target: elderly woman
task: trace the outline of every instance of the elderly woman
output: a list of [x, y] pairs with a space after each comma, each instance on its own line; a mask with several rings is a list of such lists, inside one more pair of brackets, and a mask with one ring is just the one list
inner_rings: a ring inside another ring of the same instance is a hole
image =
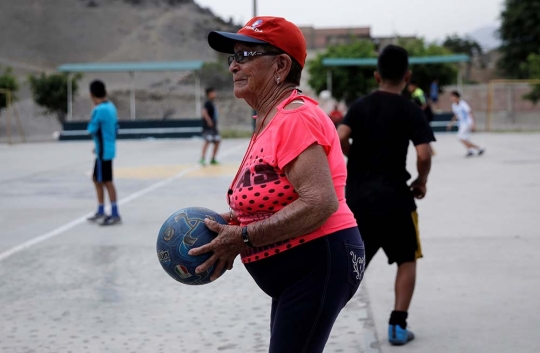
[[306, 57], [306, 43], [301, 31], [292, 23], [278, 17], [255, 17], [236, 33], [212, 32], [208, 35], [209, 46], [220, 52], [232, 54], [229, 58], [229, 70], [233, 75], [235, 96], [244, 100], [258, 113], [255, 131], [236, 176], [233, 180], [227, 194], [230, 210], [224, 216], [230, 225], [222, 225], [206, 219], [207, 226], [219, 234], [210, 244], [189, 251], [191, 255], [213, 252], [209, 260], [197, 268], [197, 272], [202, 272], [214, 265], [215, 271], [212, 279], [219, 277], [225, 268], [231, 269], [238, 253], [247, 270], [261, 289], [272, 298], [270, 352], [322, 352], [338, 314], [358, 289], [364, 270], [364, 247], [354, 218], [345, 201], [346, 166], [341, 154], [340, 141], [333, 123], [315, 101], [301, 94], [297, 88]]

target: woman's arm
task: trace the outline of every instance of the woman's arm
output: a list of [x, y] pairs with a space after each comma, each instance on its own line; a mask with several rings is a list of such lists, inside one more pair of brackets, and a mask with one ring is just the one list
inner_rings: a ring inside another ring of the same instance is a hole
[[298, 194], [298, 199], [270, 217], [264, 220], [252, 223], [247, 226], [250, 242], [255, 246], [263, 246], [282, 241], [312, 232], [322, 226], [331, 215], [337, 211], [339, 204], [334, 188], [326, 154], [322, 146], [314, 144], [309, 147], [284, 168], [286, 176]]
[[[287, 177], [299, 195], [298, 199], [270, 217], [264, 220], [248, 224], [248, 236], [251, 243], [255, 246], [264, 246], [312, 232], [321, 226], [338, 209], [339, 203], [335, 191], [326, 155], [321, 145], [313, 144], [285, 167]], [[246, 246], [241, 237], [241, 227], [234, 225], [223, 225], [207, 219], [205, 224], [219, 235], [210, 243], [191, 250], [189, 254], [195, 256], [210, 252], [214, 252], [210, 258], [196, 269], [197, 274], [203, 272], [215, 264], [215, 271], [210, 279], [214, 280], [218, 278], [224, 268], [231, 269], [235, 258]]]

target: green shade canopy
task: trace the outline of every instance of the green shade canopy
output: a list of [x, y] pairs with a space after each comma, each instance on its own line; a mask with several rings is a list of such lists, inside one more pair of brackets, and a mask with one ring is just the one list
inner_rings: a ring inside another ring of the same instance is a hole
[[149, 72], [162, 71], [196, 71], [201, 69], [205, 61], [176, 61], [174, 62], [129, 62], [107, 63], [71, 63], [63, 64], [57, 67], [57, 71], [64, 72], [140, 72], [145, 71]]
[[[422, 57], [409, 57], [409, 64], [413, 65], [416, 64], [427, 64], [448, 63], [452, 63], [469, 62], [471, 58], [467, 55], [460, 54], [458, 55], [430, 56]], [[377, 58], [326, 58], [322, 60], [324, 66], [377, 66]]]
[[[105, 63], [71, 63], [63, 64], [57, 67], [57, 71], [70, 73], [77, 72], [126, 72], [130, 74], [132, 83], [130, 98], [130, 116], [131, 120], [135, 120], [135, 93], [134, 76], [136, 72], [180, 71], [199, 71], [202, 67], [205, 61], [175, 61], [173, 62], [127, 62]], [[200, 79], [198, 75], [195, 75], [195, 96], [196, 114], [200, 117], [201, 111]], [[68, 81], [68, 121], [73, 120], [73, 108], [72, 85], [71, 76]]]

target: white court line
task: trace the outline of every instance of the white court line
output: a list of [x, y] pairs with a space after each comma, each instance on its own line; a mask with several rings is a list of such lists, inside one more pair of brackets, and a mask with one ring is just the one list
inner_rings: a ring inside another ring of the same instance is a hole
[[[10, 249], [4, 252], [0, 253], [0, 261], [1, 261], [15, 254], [32, 246], [59, 235], [87, 221], [87, 218], [94, 214], [94, 212], [86, 214], [51, 231], [33, 238]], [[188, 169], [182, 171], [168, 178], [149, 186], [126, 197], [118, 201], [118, 205], [124, 205], [151, 192], [183, 177], [187, 174], [199, 169], [203, 167], [199, 165], [196, 165]], [[229, 155], [239, 148], [244, 144], [235, 146], [219, 155], [223, 156]]]

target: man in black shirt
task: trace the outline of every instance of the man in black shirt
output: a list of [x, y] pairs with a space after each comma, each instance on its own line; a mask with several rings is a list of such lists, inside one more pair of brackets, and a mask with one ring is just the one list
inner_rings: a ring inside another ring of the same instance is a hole
[[[436, 140], [420, 108], [400, 95], [411, 75], [408, 66], [408, 52], [399, 46], [388, 45], [379, 55], [375, 77], [379, 85], [378, 91], [355, 101], [348, 111], [338, 130], [343, 152], [348, 157], [347, 170], [346, 198], [349, 206], [355, 215], [366, 249], [366, 266], [381, 247], [386, 254], [389, 264], [396, 262], [398, 266], [395, 284], [395, 305], [389, 320], [388, 338], [391, 344], [402, 345], [413, 339], [414, 335], [407, 328], [406, 320], [415, 285], [416, 271], [416, 260], [422, 256], [414, 198], [421, 199], [425, 197], [427, 179], [431, 164], [431, 151], [429, 143]], [[409, 186], [407, 182], [412, 176], [406, 171], [406, 159], [410, 140], [416, 148], [418, 176]]]
[[212, 156], [210, 164], [217, 164], [216, 157], [221, 138], [217, 129], [217, 115], [218, 113], [214, 103], [217, 94], [213, 88], [207, 88], [206, 93], [207, 99], [204, 105], [202, 113], [202, 118], [203, 130], [202, 135], [205, 141], [203, 145], [202, 154], [200, 164], [205, 165], [206, 152], [210, 143], [214, 144]]

